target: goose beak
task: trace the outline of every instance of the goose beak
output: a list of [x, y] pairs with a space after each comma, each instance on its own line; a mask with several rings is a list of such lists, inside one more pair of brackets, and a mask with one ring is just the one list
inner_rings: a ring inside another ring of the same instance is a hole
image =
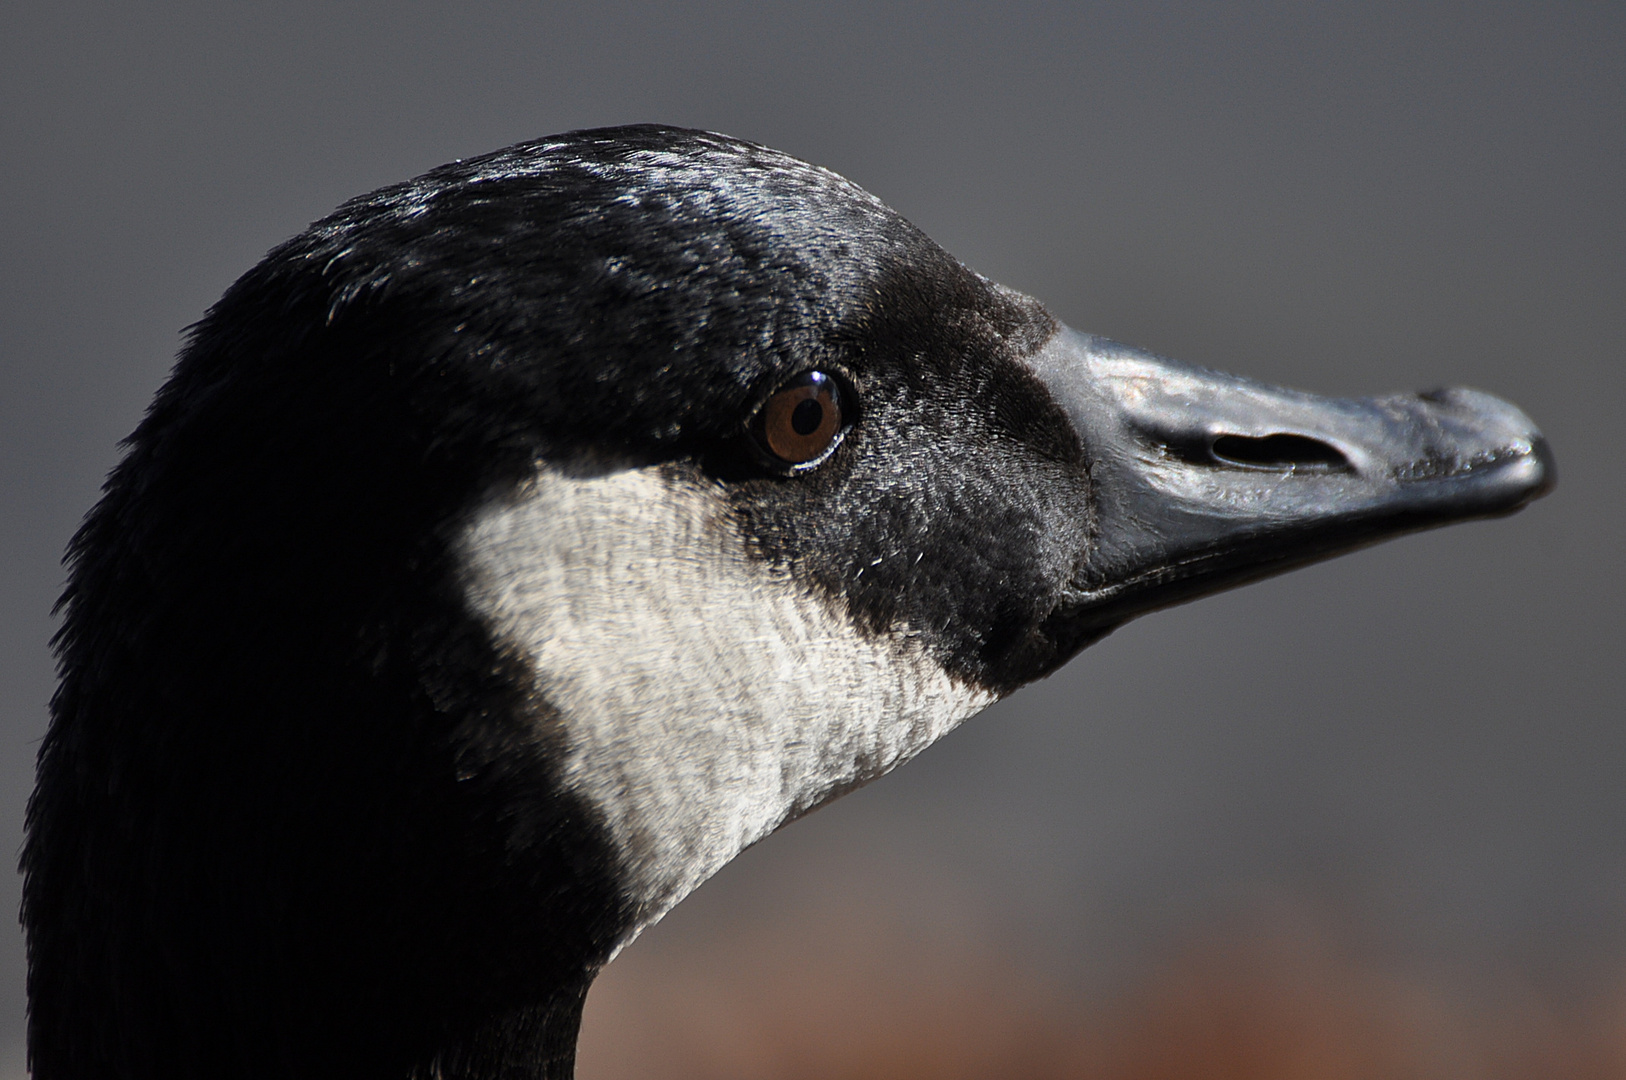
[[1139, 614], [1268, 576], [1401, 533], [1466, 519], [1511, 513], [1553, 488], [1555, 467], [1545, 439], [1522, 411], [1491, 395], [1465, 388], [1357, 399], [1323, 398], [1182, 364], [1064, 327], [1030, 363], [1068, 413], [1084, 445], [1095, 503], [1094, 542], [1078, 574], [1067, 620], [1086, 638], [1098, 637]]

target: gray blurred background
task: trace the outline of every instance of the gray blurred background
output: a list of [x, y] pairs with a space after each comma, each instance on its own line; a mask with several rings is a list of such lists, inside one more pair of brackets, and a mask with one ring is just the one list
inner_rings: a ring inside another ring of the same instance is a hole
[[[954, 1014], [1080, 1031], [1186, 1024], [1241, 980], [1284, 1008], [1355, 993], [1354, 1011], [1414, 1014], [1446, 1076], [1513, 1012], [1540, 1014], [1549, 1043], [1596, 1037], [1626, 1056], [1626, 701], [1622, 674], [1626, 427], [1626, 6], [1618, 4], [617, 4], [17, 4], [0, 17], [0, 297], [0, 830], [15, 849], [53, 677], [48, 642], [64, 544], [173, 359], [182, 329], [267, 249], [352, 194], [518, 140], [576, 127], [653, 120], [726, 131], [831, 167], [873, 191], [978, 271], [1041, 298], [1067, 323], [1182, 359], [1318, 391], [1355, 394], [1468, 383], [1514, 399], [1546, 429], [1560, 464], [1558, 492], [1515, 518], [1423, 534], [1131, 624], [1050, 679], [1003, 702], [904, 769], [751, 850], [615, 963], [588, 1004], [582, 1076], [784, 1073], [845, 1031], [971, 1031]], [[20, 937], [0, 933], [0, 1077], [22, 1075], [23, 956]], [[788, 1011], [813, 1033], [779, 1034], [753, 1012]], [[0, 875], [4, 909], [14, 910], [20, 882]], [[954, 1048], [943, 1076], [975, 1057]]]

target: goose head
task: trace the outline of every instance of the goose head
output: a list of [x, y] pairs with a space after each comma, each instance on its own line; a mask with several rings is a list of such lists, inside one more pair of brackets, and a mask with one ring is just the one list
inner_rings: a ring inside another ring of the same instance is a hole
[[978, 711], [1137, 615], [1409, 530], [1517, 509], [1551, 485], [1549, 451], [1522, 412], [1475, 390], [1332, 401], [1180, 364], [1062, 326], [1040, 303], [975, 275], [876, 199], [840, 177], [766, 148], [712, 134], [650, 126], [570, 133], [459, 162], [355, 200], [268, 254], [201, 321], [72, 546], [52, 728], [42, 748], [25, 852], [35, 1078], [568, 1076], [583, 995], [602, 964], [732, 857], [781, 825], [890, 770]]

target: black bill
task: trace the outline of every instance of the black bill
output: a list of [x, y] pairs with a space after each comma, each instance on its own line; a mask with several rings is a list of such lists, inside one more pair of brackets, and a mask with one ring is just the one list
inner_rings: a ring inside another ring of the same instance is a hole
[[1032, 361], [1035, 371], [1068, 412], [1086, 444], [1097, 515], [1095, 542], [1076, 582], [1078, 597], [1067, 618], [1083, 633], [1099, 635], [1139, 614], [1282, 571], [1400, 533], [1465, 519], [1509, 513], [1551, 490], [1555, 475], [1551, 452], [1530, 419], [1514, 406], [1478, 390], [1456, 389], [1358, 399], [1324, 398], [1182, 364], [1065, 327]]

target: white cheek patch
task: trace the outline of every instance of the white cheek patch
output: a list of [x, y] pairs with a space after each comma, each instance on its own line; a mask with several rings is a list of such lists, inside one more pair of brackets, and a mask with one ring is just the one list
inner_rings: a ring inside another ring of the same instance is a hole
[[720, 492], [651, 467], [580, 477], [544, 467], [516, 497], [494, 501], [478, 513], [461, 541], [470, 606], [531, 663], [539, 693], [560, 715], [567, 747], [562, 782], [601, 811], [622, 857], [624, 884], [652, 922], [741, 850], [825, 799], [884, 774], [993, 701], [994, 694], [951, 678], [906, 629], [879, 636], [861, 633], [837, 605], [799, 585], [786, 571], [750, 555]]

